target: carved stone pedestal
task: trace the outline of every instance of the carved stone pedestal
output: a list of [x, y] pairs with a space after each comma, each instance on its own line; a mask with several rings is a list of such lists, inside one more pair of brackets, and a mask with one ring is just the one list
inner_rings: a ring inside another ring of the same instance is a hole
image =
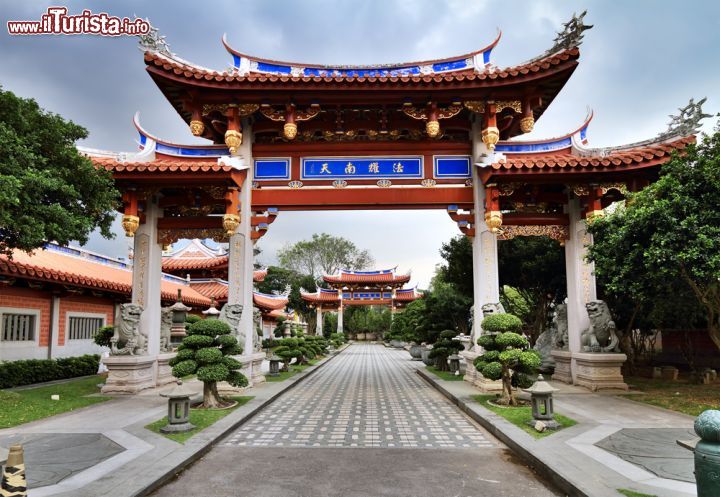
[[172, 367], [168, 364], [170, 360], [176, 356], [176, 352], [171, 352], [169, 353], [162, 353], [157, 356], [157, 373], [156, 386], [160, 387], [170, 383], [174, 383], [177, 379], [172, 374]]
[[596, 391], [604, 389], [613, 389], [628, 390], [628, 386], [625, 382], [620, 369], [627, 358], [626, 354], [616, 353], [582, 353], [578, 352], [571, 355], [576, 361], [577, 367], [575, 384], [586, 387], [592, 391]]
[[471, 350], [463, 350], [458, 353], [463, 359], [465, 363], [465, 373], [463, 377], [464, 380], [472, 384], [474, 384], [478, 376], [479, 376], [474, 366], [474, 360], [480, 355], [476, 352]]
[[571, 364], [573, 355], [571, 352], [564, 350], [552, 350], [551, 354], [555, 362], [555, 367], [554, 372], [551, 378], [554, 381], [558, 381], [569, 384], [573, 383], [572, 377]]
[[262, 363], [266, 356], [265, 352], [255, 352], [249, 356], [251, 367], [252, 374], [248, 377], [250, 381], [251, 386], [257, 385], [265, 382], [266, 378], [262, 372]]
[[108, 376], [105, 384], [101, 390], [102, 393], [111, 394], [134, 394], [146, 389], [155, 387], [156, 357], [150, 356], [134, 356], [125, 355], [121, 356], [110, 356], [102, 361], [108, 369]]
[[485, 378], [482, 374], [478, 372], [476, 379], [473, 384], [478, 388], [484, 393], [488, 393], [503, 392], [503, 385], [501, 380], [492, 380]]

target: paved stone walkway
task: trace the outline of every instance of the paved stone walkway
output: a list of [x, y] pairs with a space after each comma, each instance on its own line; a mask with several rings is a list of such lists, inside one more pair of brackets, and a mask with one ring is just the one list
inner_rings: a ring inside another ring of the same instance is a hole
[[459, 410], [417, 376], [414, 369], [419, 365], [410, 361], [407, 352], [388, 349], [380, 345], [360, 344], [352, 346], [339, 357], [303, 383], [277, 400], [261, 415], [239, 429], [222, 446], [278, 447], [361, 447], [466, 448], [495, 446]]

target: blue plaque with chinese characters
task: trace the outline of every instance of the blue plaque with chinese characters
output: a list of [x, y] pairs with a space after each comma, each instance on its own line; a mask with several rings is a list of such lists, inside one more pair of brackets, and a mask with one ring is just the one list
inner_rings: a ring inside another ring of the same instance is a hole
[[456, 155], [458, 156], [433, 156], [434, 168], [433, 173], [435, 179], [463, 179], [471, 177], [471, 160], [470, 156]]
[[386, 156], [382, 157], [323, 157], [301, 158], [301, 179], [308, 180], [342, 179], [346, 180], [359, 179], [410, 179], [423, 177], [423, 158], [419, 156]]
[[259, 158], [255, 160], [254, 167], [254, 179], [259, 180], [281, 180], [290, 179], [290, 158]]

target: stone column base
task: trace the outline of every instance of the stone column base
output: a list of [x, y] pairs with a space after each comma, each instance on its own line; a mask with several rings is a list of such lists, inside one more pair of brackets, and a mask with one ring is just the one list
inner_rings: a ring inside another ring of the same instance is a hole
[[463, 377], [464, 380], [474, 385], [479, 376], [480, 376], [474, 366], [474, 361], [479, 355], [478, 353], [470, 350], [465, 350], [458, 353], [463, 359], [465, 363], [465, 373]]
[[177, 381], [177, 379], [172, 374], [172, 367], [168, 364], [170, 360], [176, 356], [177, 352], [172, 352], [168, 353], [162, 353], [157, 356], [157, 362], [158, 366], [157, 373], [156, 386], [160, 387]]
[[573, 383], [571, 366], [573, 354], [571, 352], [564, 350], [552, 350], [551, 354], [555, 362], [555, 367], [554, 372], [551, 378], [554, 381], [559, 381], [567, 384], [571, 384]]
[[622, 364], [627, 360], [627, 355], [620, 353], [585, 353], [577, 352], [572, 354], [573, 359], [576, 361], [577, 367], [575, 384], [588, 388], [592, 391], [596, 391], [604, 389], [613, 389], [628, 390], [628, 386], [624, 381], [621, 371]]
[[108, 369], [108, 376], [106, 382], [100, 391], [105, 394], [134, 394], [146, 389], [155, 387], [156, 365], [157, 361], [156, 357], [150, 356], [111, 356], [104, 359], [103, 362]]
[[251, 369], [252, 373], [250, 378], [252, 386], [258, 385], [265, 382], [266, 378], [262, 372], [262, 363], [266, 356], [265, 352], [255, 352], [249, 356], [251, 365]]
[[473, 385], [480, 389], [484, 393], [494, 393], [503, 391], [503, 384], [501, 380], [492, 380], [485, 378], [479, 371]]

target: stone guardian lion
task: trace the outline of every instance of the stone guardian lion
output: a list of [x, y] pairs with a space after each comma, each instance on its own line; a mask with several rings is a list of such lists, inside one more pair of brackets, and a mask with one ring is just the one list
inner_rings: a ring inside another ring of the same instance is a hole
[[140, 333], [139, 328], [140, 317], [143, 311], [143, 307], [140, 304], [130, 303], [121, 304], [115, 319], [114, 333], [111, 339], [111, 355], [144, 355], [147, 351], [147, 341], [145, 336]]

